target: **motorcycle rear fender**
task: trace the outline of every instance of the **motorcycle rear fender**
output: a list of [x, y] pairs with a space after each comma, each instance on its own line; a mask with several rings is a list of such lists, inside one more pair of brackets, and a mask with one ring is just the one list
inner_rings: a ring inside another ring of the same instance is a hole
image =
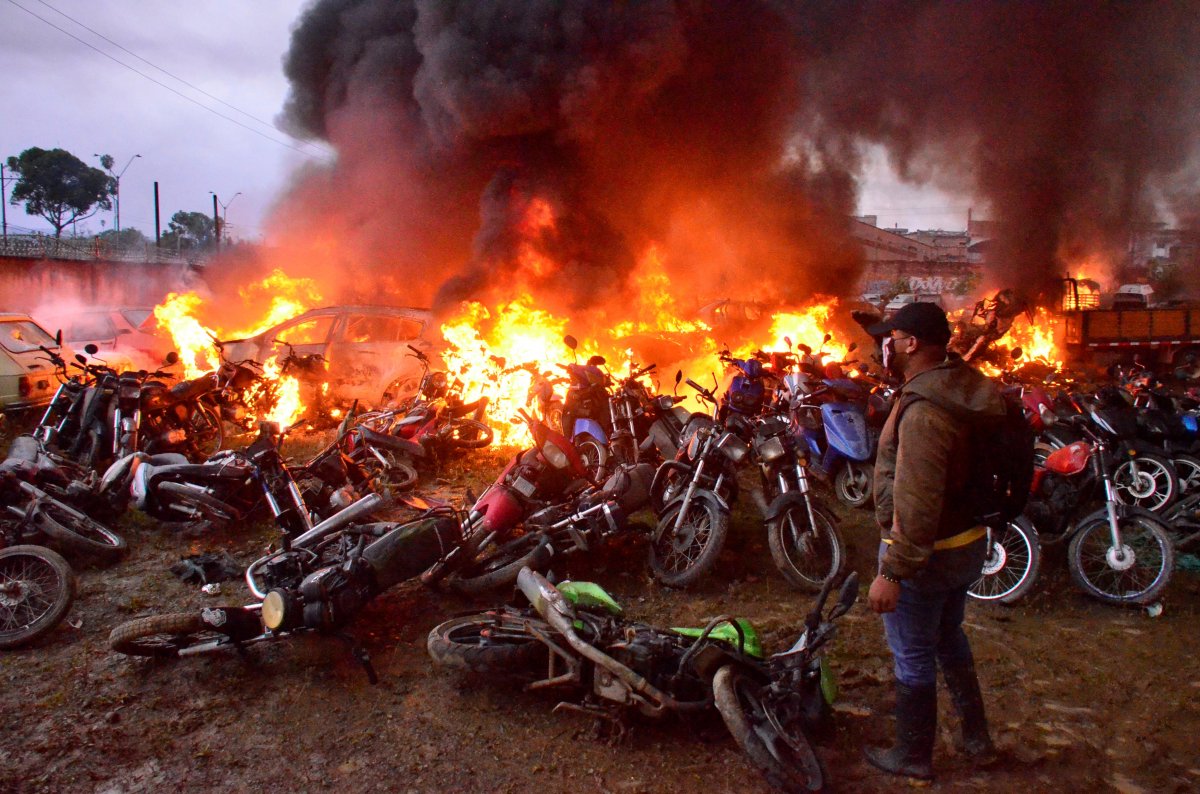
[[483, 513], [483, 532], [504, 532], [513, 528], [524, 516], [524, 507], [522, 502], [508, 487], [493, 485], [481, 495], [472, 508], [472, 512]]
[[575, 422], [572, 434], [572, 440], [577, 441], [581, 435], [590, 435], [604, 444], [608, 443], [608, 437], [598, 422], [589, 418], [578, 418]]

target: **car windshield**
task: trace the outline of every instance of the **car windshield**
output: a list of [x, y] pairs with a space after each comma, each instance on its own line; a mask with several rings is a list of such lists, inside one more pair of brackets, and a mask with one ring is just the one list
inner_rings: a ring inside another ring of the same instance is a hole
[[29, 320], [15, 320], [0, 323], [0, 343], [9, 352], [20, 353], [38, 350], [41, 345], [49, 348], [56, 348], [57, 344], [54, 338], [33, 322]]
[[146, 322], [152, 315], [152, 309], [125, 309], [120, 312], [132, 327], [142, 330], [154, 330], [152, 329], [143, 329], [142, 324]]

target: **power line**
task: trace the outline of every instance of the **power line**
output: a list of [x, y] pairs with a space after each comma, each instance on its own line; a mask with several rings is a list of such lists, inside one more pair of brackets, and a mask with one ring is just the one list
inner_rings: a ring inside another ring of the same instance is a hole
[[[198, 86], [161, 67], [69, 15], [44, 0], [37, 0], [43, 5], [78, 26], [149, 66], [210, 99], [274, 131], [276, 130], [274, 125], [239, 108], [206, 91]], [[310, 146], [320, 151], [322, 155], [329, 156], [328, 152], [318, 145], [307, 141], [298, 141], [301, 145]]]
[[235, 119], [231, 118], [124, 62], [64, 29], [13, 0], [8, 0], [9, 3], [110, 60], [195, 105], [258, 136], [310, 158], [316, 158], [317, 156], [297, 146], [264, 133]]

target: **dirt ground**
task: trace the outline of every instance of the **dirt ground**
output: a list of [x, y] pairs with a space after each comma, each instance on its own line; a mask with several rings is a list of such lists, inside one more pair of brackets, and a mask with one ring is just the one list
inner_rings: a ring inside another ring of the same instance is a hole
[[[374, 687], [340, 641], [311, 635], [233, 653], [162, 662], [111, 654], [106, 643], [111, 627], [138, 616], [249, 600], [243, 584], [227, 581], [222, 596], [207, 596], [166, 570], [187, 553], [223, 548], [247, 563], [272, 539], [268, 527], [190, 539], [144, 520], [123, 523], [133, 552], [111, 570], [81, 570], [79, 596], [66, 622], [35, 646], [0, 655], [0, 792], [295, 791], [682, 792], [767, 792], [769, 788], [730, 738], [719, 718], [636, 722], [628, 740], [616, 747], [594, 738], [591, 721], [571, 712], [552, 713], [555, 697], [522, 693], [501, 682], [469, 680], [432, 668], [424, 648], [427, 631], [447, 617], [503, 600], [504, 594], [478, 603], [429, 592], [413, 582], [383, 594], [352, 626], [372, 656], [381, 680]], [[967, 616], [993, 729], [1005, 759], [988, 772], [973, 771], [953, 752], [949, 702], [943, 696], [935, 791], [1192, 791], [1200, 789], [1200, 682], [1194, 663], [1200, 655], [1200, 578], [1179, 570], [1158, 616], [1100, 605], [1072, 589], [1062, 556], [1050, 552], [1034, 595], [1016, 608], [972, 604]], [[749, 509], [741, 509], [715, 571], [692, 591], [667, 591], [650, 581], [644, 547], [635, 543], [565, 573], [599, 581], [623, 603], [631, 616], [664, 625], [701, 625], [708, 616], [731, 612], [754, 620], [771, 651], [788, 646], [796, 636], [809, 599], [788, 587], [771, 563], [763, 529]], [[846, 619], [829, 653], [842, 687], [835, 736], [819, 750], [839, 791], [894, 791], [897, 783], [866, 766], [859, 748], [883, 741], [890, 731], [890, 662], [879, 621], [861, 602]], [[868, 575], [876, 542], [866, 514], [842, 512], [842, 527], [860, 574]], [[494, 452], [432, 484], [444, 492], [480, 486], [493, 477], [502, 458]]]

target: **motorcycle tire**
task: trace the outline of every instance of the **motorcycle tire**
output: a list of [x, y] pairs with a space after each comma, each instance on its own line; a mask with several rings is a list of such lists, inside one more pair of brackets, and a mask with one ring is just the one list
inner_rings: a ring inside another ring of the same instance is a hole
[[535, 671], [545, 663], [548, 651], [544, 645], [530, 634], [517, 633], [510, 629], [502, 633], [497, 633], [498, 621], [494, 612], [457, 617], [437, 626], [428, 634], [426, 648], [435, 665], [470, 673], [509, 677]]
[[111, 564], [121, 559], [129, 551], [126, 541], [110, 529], [84, 514], [56, 501], [43, 501], [38, 505], [34, 517], [35, 525], [46, 538], [48, 545], [61, 553], [74, 558], [104, 564]]
[[1178, 477], [1179, 493], [1180, 498], [1191, 494], [1200, 492], [1200, 458], [1186, 454], [1176, 454], [1171, 457], [1171, 462], [1175, 469]]
[[379, 448], [378, 451], [387, 463], [381, 463], [372, 452], [364, 451], [360, 456], [356, 456], [355, 460], [369, 475], [373, 481], [382, 483], [394, 490], [406, 490], [412, 487], [417, 481], [419, 476], [417, 470], [398, 453], [388, 449]]
[[109, 643], [111, 650], [127, 655], [162, 658], [178, 657], [183, 649], [227, 638], [225, 634], [220, 633], [204, 622], [199, 612], [186, 613], [169, 613], [151, 616], [130, 621], [116, 627], [110, 632]]
[[1140, 605], [1154, 602], [1167, 586], [1174, 567], [1174, 550], [1167, 529], [1155, 515], [1143, 510], [1135, 510], [1117, 520], [1123, 541], [1120, 553], [1113, 547], [1106, 513], [1100, 510], [1083, 519], [1073, 537], [1068, 550], [1068, 566], [1073, 580], [1085, 593], [1107, 603]]
[[733, 738], [764, 775], [772, 787], [785, 792], [821, 792], [827, 790], [828, 773], [803, 731], [798, 729], [781, 736], [776, 727], [779, 721], [768, 714], [758, 694], [763, 685], [742, 673], [733, 665], [726, 665], [718, 670], [713, 680], [715, 705]]
[[873, 500], [873, 464], [869, 462], [855, 461], [846, 461], [844, 465], [839, 468], [834, 480], [834, 490], [837, 497], [842, 503], [853, 508], [868, 508]]
[[662, 535], [650, 543], [650, 565], [655, 578], [666, 586], [684, 588], [695, 583], [713, 567], [723, 547], [728, 531], [729, 515], [707, 499], [692, 499], [684, 518], [681, 536], [677, 536], [672, 529], [683, 504], [669, 505], [658, 523]]
[[76, 594], [76, 579], [73, 571], [65, 559], [50, 549], [34, 545], [16, 545], [0, 550], [0, 650], [6, 650], [26, 645], [53, 630], [69, 611]]
[[485, 423], [471, 419], [455, 419], [438, 431], [438, 438], [440, 442], [449, 447], [459, 449], [480, 449], [486, 447], [492, 443], [494, 435], [493, 429]]
[[776, 566], [790, 584], [807, 592], [819, 592], [828, 579], [838, 577], [845, 566], [847, 557], [845, 543], [831, 516], [815, 503], [811, 508], [817, 525], [813, 526], [809, 520], [808, 510], [803, 504], [791, 506], [778, 516], [767, 523], [769, 549]]
[[548, 537], [540, 533], [529, 533], [510, 540], [491, 551], [481, 554], [469, 565], [451, 575], [446, 582], [450, 588], [463, 595], [476, 595], [498, 588], [512, 585], [523, 567], [529, 567], [535, 570], [543, 571], [552, 556]]
[[[1113, 469], [1112, 476], [1118, 502], [1149, 510], [1156, 513], [1164, 511], [1175, 502], [1179, 492], [1178, 475], [1169, 459], [1157, 454], [1143, 453], [1132, 459], [1127, 459]], [[1133, 465], [1136, 461], [1139, 473], [1135, 481], [1133, 474]]]
[[[168, 481], [157, 483], [155, 490], [164, 511], [172, 511], [171, 504], [184, 506], [194, 511], [199, 518], [217, 524], [224, 524], [240, 519], [241, 514], [239, 510], [210, 494], [184, 483]], [[186, 513], [178, 511], [180, 515], [180, 520], [186, 520]]]
[[573, 443], [582, 460], [584, 468], [595, 483], [601, 483], [606, 479], [606, 475], [609, 457], [608, 447], [593, 436], [584, 434], [576, 438]]
[[220, 416], [210, 407], [204, 403], [197, 403], [191, 417], [188, 429], [189, 437], [199, 461], [205, 461], [212, 455], [221, 449], [224, 441], [224, 431]]
[[968, 590], [969, 595], [977, 600], [994, 602], [1005, 605], [1012, 605], [1025, 596], [1036, 582], [1040, 568], [1040, 544], [1037, 531], [1026, 517], [1022, 516], [1007, 523], [999, 532], [993, 530], [981, 577]]

